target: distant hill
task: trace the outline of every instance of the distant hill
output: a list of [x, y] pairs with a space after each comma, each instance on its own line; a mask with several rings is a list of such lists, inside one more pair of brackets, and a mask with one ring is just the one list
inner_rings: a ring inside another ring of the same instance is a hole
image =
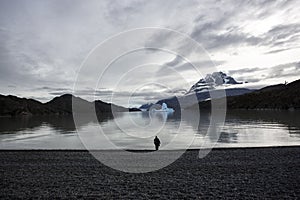
[[0, 95], [0, 116], [7, 116], [28, 115], [46, 115], [55, 113], [55, 111], [41, 103], [41, 102], [31, 99], [21, 98], [15, 96], [9, 95], [8, 96]]
[[[298, 80], [286, 85], [282, 84], [271, 86], [269, 86], [253, 92], [238, 96], [227, 97], [227, 108], [230, 109], [280, 109], [285, 110], [289, 109], [293, 110], [296, 109], [300, 109], [300, 80]], [[200, 108], [210, 108], [211, 103], [209, 100], [204, 102], [199, 102]], [[192, 105], [188, 108], [192, 109], [195, 108], [195, 105]]]
[[97, 114], [104, 113], [112, 113], [112, 111], [120, 112], [137, 111], [139, 109], [130, 109], [120, 106], [114, 104], [108, 103], [98, 100], [91, 102], [85, 100], [74, 96], [70, 94], [67, 94], [57, 97], [46, 103], [42, 103], [33, 99], [21, 98], [15, 96], [9, 95], [8, 96], [0, 95], [0, 116], [8, 116], [31, 115], [72, 115], [72, 101], [76, 101], [76, 103], [80, 103], [80, 105], [88, 106], [91, 108], [95, 108]]

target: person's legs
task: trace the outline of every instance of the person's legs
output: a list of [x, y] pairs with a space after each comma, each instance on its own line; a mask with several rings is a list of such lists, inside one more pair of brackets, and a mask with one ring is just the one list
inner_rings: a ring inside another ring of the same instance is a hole
[[156, 150], [158, 150], [159, 146], [157, 145], [155, 145]]

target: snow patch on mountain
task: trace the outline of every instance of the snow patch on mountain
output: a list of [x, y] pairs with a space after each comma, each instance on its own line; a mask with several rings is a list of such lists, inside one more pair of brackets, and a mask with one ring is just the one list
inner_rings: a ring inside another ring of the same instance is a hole
[[187, 94], [195, 92], [195, 93], [204, 92], [215, 89], [219, 86], [227, 86], [239, 84], [243, 84], [241, 82], [237, 82], [233, 77], [229, 76], [225, 73], [221, 72], [215, 72], [211, 74], [207, 74], [206, 77], [201, 79], [191, 87]]

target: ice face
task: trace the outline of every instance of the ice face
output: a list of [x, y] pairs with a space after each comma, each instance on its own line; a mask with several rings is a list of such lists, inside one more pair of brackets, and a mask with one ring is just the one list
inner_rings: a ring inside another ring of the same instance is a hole
[[167, 110], [168, 108], [166, 103], [162, 103], [162, 110]]

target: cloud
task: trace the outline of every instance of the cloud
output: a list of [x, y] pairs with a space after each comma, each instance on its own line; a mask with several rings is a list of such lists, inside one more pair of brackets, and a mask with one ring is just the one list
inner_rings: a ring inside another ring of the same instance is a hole
[[300, 62], [294, 62], [290, 63], [287, 63], [273, 66], [269, 68], [258, 67], [250, 68], [244, 68], [236, 70], [229, 70], [228, 72], [231, 76], [239, 78], [238, 79], [238, 80], [250, 82], [260, 82], [264, 81], [267, 82], [271, 82], [275, 79], [274, 85], [275, 84], [282, 83], [282, 81], [291, 78], [291, 80], [295, 80], [299, 78], [300, 70]]
[[45, 86], [41, 87], [35, 88], [32, 90], [41, 91], [41, 90], [44, 91], [69, 91], [72, 89], [64, 88], [57, 88]]
[[244, 68], [236, 70], [229, 70], [228, 73], [233, 75], [236, 74], [240, 74], [251, 73], [259, 71], [263, 70], [261, 69], [263, 68], [255, 67], [253, 68]]
[[298, 49], [300, 47], [298, 46], [295, 47], [294, 45], [293, 47], [287, 48], [280, 48], [278, 49], [265, 52], [265, 54], [273, 54], [281, 52], [290, 50], [294, 49]]
[[180, 63], [182, 63], [183, 59], [181, 56], [177, 55], [174, 59], [170, 61], [165, 63], [164, 65], [172, 67], [178, 65]]
[[292, 62], [294, 63], [289, 63], [278, 65], [273, 67], [268, 70], [269, 72], [270, 73], [266, 74], [266, 78], [276, 78], [278, 77], [283, 78], [294, 77], [295, 75], [297, 76], [300, 72], [300, 62]]
[[[294, 9], [292, 8], [296, 2], [294, 1], [287, 2], [283, 1], [282, 2], [260, 1], [244, 1], [240, 2], [230, 1], [226, 1], [226, 3], [220, 3], [215, 5], [222, 6], [223, 10], [218, 10], [218, 8], [212, 7], [210, 12], [214, 17], [201, 14], [194, 18], [195, 25], [190, 34], [190, 36], [202, 44], [207, 50], [218, 49], [223, 49], [227, 47], [246, 45], [251, 46], [268, 46], [270, 47], [286, 45], [287, 42], [295, 44], [299, 37], [299, 23], [286, 24], [288, 21], [278, 24], [272, 27], [275, 21], [270, 21], [265, 27], [261, 27], [261, 30], [267, 30], [259, 34], [249, 32], [242, 27], [253, 26], [255, 32], [255, 21], [257, 25], [262, 24], [263, 21], [276, 15], [280, 12], [285, 13], [282, 15], [286, 18], [293, 17], [293, 13]], [[266, 28], [271, 26], [269, 30]], [[286, 41], [283, 44], [282, 40]], [[288, 14], [290, 12], [290, 17]]]
[[[184, 40], [176, 40], [173, 34], [158, 32], [150, 36], [144, 43], [145, 47], [161, 46], [175, 51], [175, 55], [170, 53], [158, 53], [154, 49], [121, 58], [105, 76], [100, 91], [85, 89], [96, 85], [91, 80], [97, 73], [92, 70], [85, 73], [85, 82], [77, 93], [84, 96], [95, 94], [100, 98], [104, 98], [112, 93], [117, 93], [122, 97], [130, 94], [130, 89], [147, 82], [154, 82], [163, 83], [174, 90], [183, 91], [200, 78], [189, 63], [179, 56], [191, 57], [191, 62], [195, 63], [204, 69], [214, 67], [213, 61], [218, 67], [222, 67], [244, 80], [269, 83], [275, 83], [276, 79], [292, 81], [300, 74], [296, 55], [300, 54], [299, 45], [300, 20], [299, 7], [299, 1], [295, 0], [285, 1], [251, 0], [241, 1], [230, 0], [226, 1], [200, 1], [196, 0], [186, 1], [137, 1], [95, 1], [83, 2], [78, 0], [70, 1], [47, 0], [43, 1], [28, 0], [22, 1], [17, 1], [2, 0], [0, 4], [0, 93], [13, 94], [19, 94], [26, 97], [35, 96], [45, 100], [72, 90], [80, 65], [90, 51], [99, 43], [116, 34], [130, 29], [146, 27], [159, 27], [173, 29], [191, 37], [207, 50], [207, 55], [204, 49], [200, 56], [196, 53], [195, 46], [191, 45]], [[170, 96], [168, 92], [161, 93], [157, 88], [152, 91], [139, 92], [136, 97], [138, 102], [148, 99], [159, 98], [161, 94]], [[249, 58], [260, 60], [262, 65], [255, 65], [248, 63], [242, 65], [234, 59], [245, 60]], [[158, 66], [145, 67], [132, 73], [128, 72], [132, 67], [155, 62]], [[119, 88], [113, 88], [117, 81], [126, 73], [130, 74]], [[280, 61], [268, 69], [261, 68], [267, 63], [273, 63], [276, 58]], [[105, 51], [109, 53], [117, 49], [124, 43], [117, 43], [112, 49]], [[103, 67], [94, 63], [97, 69]], [[183, 82], [181, 75], [187, 80]], [[125, 103], [120, 100], [120, 104]]]
[[[275, 48], [281, 47], [283, 51], [292, 49], [297, 48], [298, 48], [298, 45], [300, 37], [299, 33], [300, 31], [300, 23], [296, 23], [292, 24], [288, 24], [280, 25], [274, 27], [265, 34], [263, 35], [261, 44], [259, 45], [267, 45], [271, 47], [277, 47]], [[277, 51], [279, 50], [275, 51], [275, 52], [279, 52]], [[274, 52], [270, 51], [273, 53], [275, 53]]]

